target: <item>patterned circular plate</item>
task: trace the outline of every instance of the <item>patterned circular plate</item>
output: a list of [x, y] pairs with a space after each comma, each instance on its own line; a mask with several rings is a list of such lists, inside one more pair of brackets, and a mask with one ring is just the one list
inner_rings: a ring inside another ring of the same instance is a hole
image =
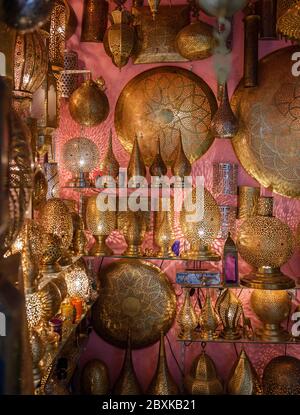
[[239, 119], [240, 127], [238, 134], [233, 138], [233, 145], [236, 153], [243, 167], [250, 174], [262, 185], [279, 194], [290, 197], [300, 197], [300, 78], [293, 76], [292, 71], [293, 64], [292, 55], [298, 48], [298, 46], [281, 49], [263, 58], [259, 65], [259, 87], [253, 88], [244, 88], [242, 81], [239, 85], [232, 99], [232, 105]]
[[189, 160], [193, 162], [202, 156], [210, 147], [214, 139], [210, 132], [211, 119], [217, 108], [216, 99], [211, 89], [202, 79], [192, 72], [183, 68], [164, 66], [145, 71], [131, 80], [122, 91], [117, 103], [115, 113], [115, 127], [121, 142], [127, 151], [131, 152], [136, 134], [144, 136], [139, 139], [140, 148], [146, 165], [150, 165], [156, 153], [158, 139], [160, 137], [162, 157], [167, 164], [171, 165], [175, 158], [179, 137], [179, 131], [181, 131], [184, 150]]
[[142, 348], [159, 341], [161, 329], [165, 333], [171, 328], [176, 314], [176, 296], [172, 286], [167, 277], [158, 267], [145, 261], [135, 260], [121, 260], [111, 264], [100, 273], [100, 295], [93, 309], [93, 326], [97, 334], [110, 343], [120, 347], [126, 347], [129, 329], [131, 336], [131, 343], [133, 348]]

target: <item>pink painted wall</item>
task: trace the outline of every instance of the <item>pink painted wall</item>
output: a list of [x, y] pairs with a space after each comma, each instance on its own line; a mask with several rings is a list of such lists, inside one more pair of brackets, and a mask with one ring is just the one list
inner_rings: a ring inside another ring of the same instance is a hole
[[[105, 123], [95, 128], [83, 128], [83, 134], [92, 139], [97, 143], [102, 158], [107, 146], [109, 129], [113, 127], [114, 109], [118, 96], [128, 81], [138, 74], [152, 67], [160, 66], [160, 64], [146, 65], [134, 65], [130, 62], [121, 72], [112, 64], [110, 59], [105, 53], [102, 44], [90, 43], [80, 43], [80, 35], [83, 4], [83, 0], [69, 0], [78, 17], [79, 24], [76, 31], [68, 43], [68, 47], [78, 52], [80, 61], [86, 68], [91, 70], [94, 78], [102, 75], [105, 79], [111, 111], [109, 116]], [[90, 338], [89, 344], [81, 360], [80, 366], [92, 358], [98, 358], [104, 361], [109, 367], [111, 382], [114, 383], [122, 364], [123, 356], [123, 351], [108, 344], [93, 333]], [[194, 174], [204, 173], [206, 181], [206, 186], [211, 190], [212, 176], [212, 162], [221, 161], [238, 162], [229, 140], [216, 139], [214, 143], [206, 154], [192, 166]], [[65, 170], [61, 158], [61, 147], [69, 139], [80, 134], [80, 127], [70, 117], [67, 103], [62, 103], [60, 127], [56, 135], [57, 149], [57, 160], [60, 166], [60, 174], [61, 186], [70, 174]], [[243, 30], [242, 15], [238, 14], [235, 18], [234, 27], [233, 52], [233, 65], [229, 81], [229, 93], [231, 94], [242, 76], [243, 68]], [[157, 344], [145, 349], [133, 352], [133, 359], [137, 374], [142, 386], [146, 388], [155, 370], [158, 348]], [[206, 349], [214, 359], [220, 374], [226, 381], [230, 369], [234, 362], [236, 353], [233, 345], [226, 344], [222, 345], [208, 345]], [[300, 220], [300, 202], [275, 195], [275, 215], [290, 225], [293, 231]], [[251, 345], [245, 347], [260, 375], [268, 360], [277, 355], [285, 352], [285, 346], [273, 346]], [[174, 64], [193, 71], [207, 82], [216, 94], [216, 82], [211, 58], [202, 61]], [[295, 277], [300, 277], [300, 252], [296, 252], [293, 257], [284, 267], [285, 274]], [[260, 57], [288, 45], [282, 41], [261, 41], [260, 46]], [[114, 149], [121, 166], [126, 167], [129, 157], [119, 142], [113, 129], [114, 143]], [[184, 266], [179, 260], [171, 263], [165, 262], [163, 268], [174, 283], [177, 268]], [[186, 370], [189, 369], [192, 358], [200, 353], [200, 345], [194, 344], [186, 349]], [[258, 183], [253, 179], [239, 165], [239, 185], [258, 185]], [[176, 341], [175, 328], [173, 326], [168, 335], [172, 343], [172, 348], [179, 362], [181, 358], [181, 350], [179, 345]], [[167, 345], [168, 363], [175, 378], [179, 383], [180, 373]], [[245, 300], [245, 312], [252, 315], [248, 302], [249, 293], [245, 289], [240, 297]], [[288, 346], [287, 353], [300, 356], [300, 349], [296, 346]], [[61, 192], [66, 197], [78, 197], [75, 193], [66, 189]], [[246, 273], [249, 267], [241, 261], [240, 270], [242, 274]], [[216, 241], [216, 249], [222, 251], [222, 242]], [[183, 3], [182, 1], [173, 1], [173, 5]], [[105, 265], [109, 260], [104, 260]], [[180, 291], [178, 286], [175, 291]]]

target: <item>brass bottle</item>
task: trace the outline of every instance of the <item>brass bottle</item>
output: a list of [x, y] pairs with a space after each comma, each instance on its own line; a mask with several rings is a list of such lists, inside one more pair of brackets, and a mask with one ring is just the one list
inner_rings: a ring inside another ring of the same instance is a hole
[[221, 138], [226, 138], [230, 139], [237, 133], [239, 125], [238, 126], [238, 121], [231, 108], [228, 95], [227, 82], [222, 89], [222, 94], [220, 102], [219, 107], [212, 120], [211, 125], [211, 132], [214, 137]]
[[251, 362], [244, 349], [242, 349], [239, 356], [232, 369], [230, 378], [228, 382], [227, 390], [230, 395], [258, 395], [262, 393], [260, 384], [258, 376]]
[[177, 148], [177, 152], [176, 157], [174, 161], [174, 163], [172, 167], [172, 172], [173, 176], [176, 176], [183, 180], [184, 176], [189, 176], [191, 172], [191, 164], [186, 155], [184, 151], [183, 146], [181, 132], [180, 133], [179, 138], [179, 142]]
[[130, 333], [128, 336], [128, 342], [123, 365], [120, 374], [116, 382], [113, 390], [115, 395], [138, 395], [142, 393], [140, 384], [139, 383], [133, 366], [132, 359], [131, 344]]
[[[128, 181], [136, 176], [140, 176], [145, 177], [146, 175], [146, 169], [141, 152], [139, 147], [137, 135], [134, 142], [134, 143], [127, 170], [128, 174]], [[132, 181], [135, 183], [135, 180]]]
[[194, 336], [195, 330], [198, 324], [198, 319], [195, 311], [191, 303], [190, 296], [190, 289], [186, 287], [185, 291], [185, 295], [184, 302], [180, 311], [178, 314], [178, 318], [177, 321], [180, 328], [180, 332], [179, 337], [186, 340], [192, 340]]
[[161, 335], [159, 351], [159, 355], [156, 372], [149, 385], [147, 392], [150, 395], [177, 395], [179, 392], [178, 386], [176, 384], [169, 370], [166, 357], [164, 341], [164, 335], [161, 331]]
[[206, 340], [211, 340], [217, 337], [216, 332], [216, 330], [220, 323], [220, 320], [212, 304], [211, 296], [210, 294], [210, 290], [208, 289], [204, 305], [201, 311], [200, 320], [199, 318], [201, 333], [201, 338], [205, 339]]

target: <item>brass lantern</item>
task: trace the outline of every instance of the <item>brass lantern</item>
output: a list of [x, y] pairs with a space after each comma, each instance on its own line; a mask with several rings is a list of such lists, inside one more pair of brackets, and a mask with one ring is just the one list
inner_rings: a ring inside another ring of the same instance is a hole
[[105, 83], [103, 78], [100, 78], [94, 81], [88, 80], [82, 83], [81, 86], [74, 91], [70, 98], [69, 105], [70, 114], [75, 121], [81, 125], [87, 126], [89, 127], [97, 125], [105, 121], [109, 113], [109, 102], [105, 92]]
[[53, 72], [57, 74], [60, 71], [64, 69], [64, 54], [65, 46], [67, 35], [67, 25], [69, 20], [70, 14], [70, 8], [66, 0], [55, 0], [54, 6], [51, 13], [50, 22], [49, 35], [50, 33], [49, 42], [49, 61]]
[[135, 43], [135, 33], [134, 28], [130, 25], [132, 17], [128, 11], [124, 10], [114, 10], [111, 14], [113, 23], [107, 30], [105, 34], [104, 41], [104, 47], [106, 52], [108, 56], [110, 56], [114, 65], [121, 69], [121, 68], [127, 64], [130, 57], [134, 49]]
[[300, 362], [297, 358], [290, 356], [285, 355], [283, 356], [278, 356], [272, 359], [266, 366], [263, 373], [262, 383], [263, 387], [263, 393], [266, 395], [300, 395]]
[[255, 268], [250, 274], [241, 279], [241, 284], [250, 288], [265, 289], [286, 289], [293, 288], [295, 284], [294, 280], [286, 276], [280, 271], [280, 267], [291, 257], [294, 247], [294, 242], [292, 233], [289, 227], [278, 219], [274, 217], [261, 216], [257, 216], [244, 221], [239, 230], [237, 237], [237, 247], [239, 252], [243, 259]]
[[109, 3], [105, 0], [84, 0], [84, 7], [82, 25], [81, 38], [81, 42], [102, 42], [104, 37], [105, 32], [107, 27], [108, 15]]
[[15, 42], [14, 55], [14, 84], [13, 89], [14, 105], [18, 112], [22, 113], [30, 110], [32, 95], [41, 85], [46, 75], [48, 67], [48, 56], [44, 37], [40, 31], [35, 31], [35, 32], [23, 34], [17, 33]]
[[188, 212], [183, 205], [180, 215], [180, 222], [183, 233], [189, 242], [191, 247], [188, 253], [184, 254], [184, 258], [212, 261], [217, 261], [221, 258], [211, 248], [212, 243], [217, 237], [221, 223], [221, 217], [219, 208], [216, 201], [208, 190], [204, 188], [204, 208], [202, 220], [188, 220], [188, 216], [194, 214], [198, 211], [201, 211], [201, 202], [196, 201], [196, 190], [192, 189], [192, 197], [193, 203], [198, 203], [192, 212]]
[[220, 334], [221, 337], [227, 340], [233, 340], [241, 338], [241, 329], [240, 325], [243, 312], [242, 304], [236, 296], [231, 289], [225, 289], [218, 298], [216, 302], [216, 310], [219, 316], [223, 326], [223, 329]]

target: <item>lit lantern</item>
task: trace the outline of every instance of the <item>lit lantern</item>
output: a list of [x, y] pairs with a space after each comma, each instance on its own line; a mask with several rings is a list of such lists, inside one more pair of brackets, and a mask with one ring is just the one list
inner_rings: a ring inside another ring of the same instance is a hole
[[53, 8], [51, 13], [49, 35], [50, 33], [49, 42], [49, 59], [52, 69], [52, 71], [56, 73], [64, 69], [64, 56], [65, 44], [67, 36], [67, 26], [69, 19], [70, 13], [70, 9], [68, 3], [64, 0], [56, 0]]

